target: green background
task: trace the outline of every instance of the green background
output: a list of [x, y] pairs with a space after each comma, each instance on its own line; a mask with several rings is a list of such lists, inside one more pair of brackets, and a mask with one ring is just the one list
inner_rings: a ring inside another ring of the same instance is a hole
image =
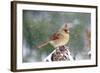
[[[67, 45], [71, 49], [69, 49], [71, 53], [73, 58], [75, 58], [77, 54], [83, 51], [83, 53], [87, 52], [89, 50], [83, 50], [85, 45], [84, 38], [85, 38], [84, 33], [87, 27], [88, 28], [90, 29], [91, 19], [91, 14], [89, 13], [85, 13], [69, 12], [64, 12], [48, 11], [43, 11], [27, 10], [23, 10], [23, 62], [37, 62], [41, 61], [45, 58], [54, 50], [52, 46], [50, 44], [43, 48], [45, 49], [40, 49], [36, 48], [36, 46], [42, 43], [47, 41], [51, 35], [57, 31], [64, 23], [68, 23], [68, 26], [70, 26], [70, 39], [68, 44]], [[48, 48], [50, 49], [47, 49]]]

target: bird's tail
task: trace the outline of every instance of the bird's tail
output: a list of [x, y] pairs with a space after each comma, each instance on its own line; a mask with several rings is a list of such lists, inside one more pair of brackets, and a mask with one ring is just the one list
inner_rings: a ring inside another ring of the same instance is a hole
[[45, 42], [43, 42], [43, 43], [37, 46], [37, 48], [41, 48], [49, 43], [49, 41]]

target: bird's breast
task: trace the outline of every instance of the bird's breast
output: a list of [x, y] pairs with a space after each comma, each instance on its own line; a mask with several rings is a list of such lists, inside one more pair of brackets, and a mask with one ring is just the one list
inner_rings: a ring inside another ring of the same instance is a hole
[[69, 34], [61, 34], [59, 37], [59, 39], [53, 40], [50, 41], [51, 44], [56, 47], [59, 46], [61, 46], [67, 44], [69, 40]]

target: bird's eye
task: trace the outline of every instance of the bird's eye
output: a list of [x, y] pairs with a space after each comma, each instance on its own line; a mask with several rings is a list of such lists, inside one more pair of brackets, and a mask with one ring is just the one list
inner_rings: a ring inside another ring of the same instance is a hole
[[70, 32], [66, 29], [63, 30], [67, 33], [68, 33]]

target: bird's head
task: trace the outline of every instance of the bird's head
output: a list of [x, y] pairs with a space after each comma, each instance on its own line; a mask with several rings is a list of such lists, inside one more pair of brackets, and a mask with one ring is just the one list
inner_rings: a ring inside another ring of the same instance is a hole
[[67, 24], [64, 24], [63, 30], [65, 31], [63, 32], [69, 33], [69, 29]]

